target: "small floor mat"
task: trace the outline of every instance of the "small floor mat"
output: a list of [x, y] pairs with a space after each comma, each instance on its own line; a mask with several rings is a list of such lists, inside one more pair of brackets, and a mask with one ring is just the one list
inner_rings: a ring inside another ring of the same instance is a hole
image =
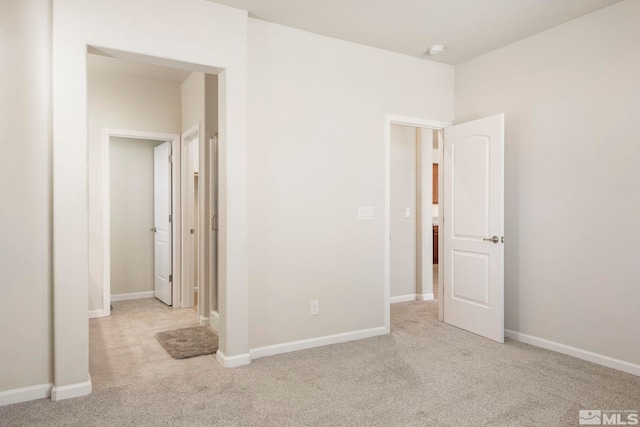
[[212, 329], [206, 326], [196, 326], [192, 327], [179, 329], [160, 332], [155, 334], [155, 337], [172, 358], [177, 359], [183, 359], [216, 353], [218, 346], [218, 337]]

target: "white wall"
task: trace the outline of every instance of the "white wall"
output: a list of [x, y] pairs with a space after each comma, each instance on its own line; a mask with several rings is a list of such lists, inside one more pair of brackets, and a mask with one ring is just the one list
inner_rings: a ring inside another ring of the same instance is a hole
[[110, 229], [111, 295], [154, 291], [154, 235], [151, 230], [154, 225], [154, 147], [162, 143], [161, 141], [112, 137], [110, 144]]
[[458, 123], [502, 112], [506, 113], [506, 177], [505, 292], [506, 328], [530, 335], [640, 365], [640, 342], [637, 338], [640, 325], [640, 282], [637, 265], [640, 254], [640, 166], [640, 121], [637, 116], [640, 109], [640, 1], [626, 0], [467, 62], [456, 67], [455, 118]]
[[[195, 182], [193, 176], [194, 172], [199, 172], [200, 168], [199, 160], [200, 156], [200, 142], [203, 137], [205, 117], [205, 73], [193, 72], [181, 85], [182, 119], [182, 134], [196, 126], [200, 131], [199, 138], [185, 146], [182, 153], [190, 156], [190, 160], [183, 158], [182, 162], [185, 167], [181, 174], [183, 179], [181, 197], [184, 202], [182, 216], [183, 235], [182, 262], [184, 286], [189, 282], [193, 283], [194, 289], [198, 288], [200, 280], [199, 275], [199, 246], [198, 241], [199, 231], [192, 235], [188, 230], [192, 229], [198, 230], [197, 219], [199, 214], [195, 209]], [[193, 303], [193, 296], [184, 294], [183, 307], [190, 307]], [[191, 273], [187, 274], [189, 268]], [[199, 298], [202, 299], [202, 292]]]
[[[246, 108], [247, 12], [222, 6], [203, 0], [188, 0], [165, 2], [159, 8], [157, 0], [96, 0], [89, 2], [82, 0], [54, 0], [53, 27], [53, 91], [54, 249], [54, 322], [55, 386], [75, 385], [81, 390], [88, 377], [88, 327], [86, 319], [89, 269], [87, 243], [89, 239], [88, 208], [88, 183], [86, 69], [86, 50], [88, 45], [141, 55], [149, 62], [177, 66], [197, 63], [199, 71], [220, 70], [221, 104], [226, 112], [220, 122], [220, 132], [225, 145], [221, 150], [221, 162], [224, 167], [225, 178], [221, 193], [221, 248], [227, 261], [221, 274], [221, 329], [234, 328], [234, 332], [221, 334], [220, 349], [227, 355], [247, 355], [233, 360], [234, 364], [248, 362], [247, 267]], [[226, 280], [233, 284], [232, 288], [225, 288]], [[227, 203], [227, 194], [232, 195], [232, 202]]]
[[[218, 261], [217, 242], [215, 233], [205, 234], [203, 239], [200, 239], [202, 256], [209, 260], [210, 268], [204, 271], [203, 281], [212, 285], [206, 290], [210, 291], [209, 296], [206, 291], [200, 296], [200, 310], [206, 317], [210, 317], [212, 326], [217, 328], [218, 310]], [[210, 141], [219, 131], [219, 105], [218, 75], [205, 74], [205, 142]], [[201, 222], [201, 229], [212, 230], [211, 218], [218, 209], [215, 193], [217, 188], [218, 171], [204, 168], [209, 171], [209, 179], [199, 182], [199, 191], [200, 209], [205, 212], [204, 218]], [[207, 143], [204, 147], [204, 159], [209, 159], [213, 154], [211, 145]], [[216, 315], [211, 315], [210, 311], [215, 311]]]
[[[384, 292], [385, 114], [395, 114], [444, 121], [452, 121], [453, 67], [321, 36], [257, 20], [249, 19], [249, 212], [250, 348], [384, 326]], [[374, 206], [375, 221], [357, 221], [358, 206]], [[320, 316], [309, 316], [309, 301], [320, 299]]]
[[193, 72], [181, 85], [181, 93], [182, 113], [181, 117], [182, 127], [182, 133], [199, 124], [204, 127], [205, 115], [205, 73]]
[[[180, 84], [155, 80], [151, 80], [92, 70], [88, 75], [88, 125], [89, 139], [88, 144], [89, 166], [89, 310], [97, 310], [103, 307], [103, 292], [102, 209], [103, 192], [102, 165], [102, 130], [106, 128], [177, 134], [181, 133], [181, 95]], [[112, 294], [120, 293], [113, 289]]]
[[48, 383], [53, 381], [52, 356], [52, 308], [51, 299], [52, 277], [51, 151], [51, 53], [51, 6], [47, 0], [8, 0], [2, 2], [0, 17], [0, 64], [0, 145], [2, 152], [0, 159], [0, 237], [0, 271], [2, 272], [0, 326], [0, 391]]
[[[390, 200], [391, 204], [390, 212], [391, 216], [391, 279], [390, 296], [395, 297], [416, 294], [417, 283], [416, 274], [417, 268], [416, 261], [416, 236], [416, 183], [416, 152], [417, 128], [408, 126], [392, 125], [391, 130], [390, 170], [391, 182]], [[405, 207], [410, 209], [410, 217], [405, 217]]]

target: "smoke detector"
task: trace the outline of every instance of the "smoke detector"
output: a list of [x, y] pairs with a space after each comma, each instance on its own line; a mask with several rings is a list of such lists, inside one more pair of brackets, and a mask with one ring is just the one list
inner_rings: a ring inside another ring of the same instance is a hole
[[441, 44], [435, 44], [437, 45], [432, 45], [428, 50], [429, 54], [432, 55], [437, 55], [443, 52], [445, 47], [445, 46]]

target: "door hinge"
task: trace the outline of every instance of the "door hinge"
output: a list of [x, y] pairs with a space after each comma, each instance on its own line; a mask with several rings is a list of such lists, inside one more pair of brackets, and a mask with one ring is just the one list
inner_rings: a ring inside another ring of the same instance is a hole
[[171, 273], [169, 276], [169, 282], [173, 282], [173, 276]]
[[215, 231], [219, 231], [218, 228], [219, 224], [218, 223], [218, 215], [214, 215], [211, 217], [212, 221], [212, 230]]
[[171, 224], [172, 220], [172, 214], [169, 214], [168, 222], [169, 221]]
[[171, 155], [169, 155], [168, 158], [169, 163], [172, 163], [173, 161], [173, 156]]

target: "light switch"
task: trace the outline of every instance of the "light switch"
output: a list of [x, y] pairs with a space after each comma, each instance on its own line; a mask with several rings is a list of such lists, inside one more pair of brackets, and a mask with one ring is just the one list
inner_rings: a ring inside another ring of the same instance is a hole
[[358, 209], [358, 220], [373, 220], [374, 218], [374, 208], [372, 207], [368, 207], [360, 206]]
[[406, 209], [405, 207], [405, 218], [407, 218], [411, 217], [411, 208], [407, 207]]

